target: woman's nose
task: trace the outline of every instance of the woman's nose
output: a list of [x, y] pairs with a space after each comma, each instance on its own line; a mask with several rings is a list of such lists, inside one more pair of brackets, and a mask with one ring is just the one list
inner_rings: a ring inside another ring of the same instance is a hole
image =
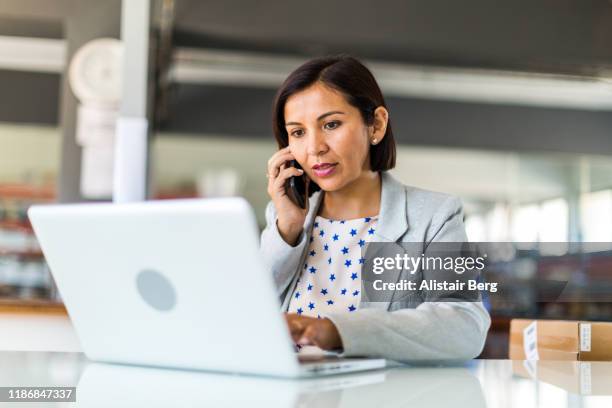
[[307, 153], [310, 155], [316, 156], [326, 152], [328, 148], [326, 144], [324, 135], [320, 132], [315, 131], [311, 133], [308, 142], [308, 146]]

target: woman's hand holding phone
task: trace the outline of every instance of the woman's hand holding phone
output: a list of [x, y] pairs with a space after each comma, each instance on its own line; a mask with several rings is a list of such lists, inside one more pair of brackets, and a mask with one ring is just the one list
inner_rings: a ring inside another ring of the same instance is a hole
[[278, 151], [269, 159], [267, 172], [268, 180], [268, 186], [267, 190], [275, 207], [277, 214], [277, 226], [282, 237], [288, 244], [295, 245], [298, 238], [302, 231], [305, 219], [308, 209], [308, 200], [306, 197], [306, 209], [301, 208], [291, 200], [286, 191], [286, 182], [291, 177], [300, 177], [304, 175], [304, 171], [295, 167], [288, 166], [287, 162], [295, 159], [288, 146]]

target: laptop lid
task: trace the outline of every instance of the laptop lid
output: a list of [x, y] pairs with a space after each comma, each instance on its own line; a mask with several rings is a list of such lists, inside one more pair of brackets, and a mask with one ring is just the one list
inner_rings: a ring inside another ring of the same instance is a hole
[[242, 198], [174, 200], [119, 204], [103, 203], [33, 206], [29, 211], [31, 222], [86, 355], [92, 360], [136, 364], [289, 376], [298, 375], [299, 367], [282, 314], [272, 277], [263, 265], [259, 255], [258, 232], [253, 212], [249, 204]]

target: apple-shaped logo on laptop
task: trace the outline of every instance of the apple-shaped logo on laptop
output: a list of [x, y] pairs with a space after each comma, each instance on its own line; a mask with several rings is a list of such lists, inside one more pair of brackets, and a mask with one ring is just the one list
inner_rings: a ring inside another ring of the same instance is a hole
[[171, 282], [163, 275], [159, 272], [151, 269], [145, 269], [138, 273], [136, 280], [136, 284], [139, 294], [146, 303], [158, 311], [169, 311], [175, 307], [177, 299], [175, 290]]

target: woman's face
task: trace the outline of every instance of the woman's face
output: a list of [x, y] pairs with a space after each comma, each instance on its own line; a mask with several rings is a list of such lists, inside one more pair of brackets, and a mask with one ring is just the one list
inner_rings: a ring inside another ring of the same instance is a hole
[[369, 155], [370, 141], [369, 137], [370, 129], [364, 122], [359, 110], [348, 103], [343, 95], [319, 82], [289, 97], [285, 105], [284, 114], [289, 146], [291, 151], [310, 179], [317, 183], [325, 191], [339, 191], [357, 179], [365, 172], [370, 172], [370, 160]]

